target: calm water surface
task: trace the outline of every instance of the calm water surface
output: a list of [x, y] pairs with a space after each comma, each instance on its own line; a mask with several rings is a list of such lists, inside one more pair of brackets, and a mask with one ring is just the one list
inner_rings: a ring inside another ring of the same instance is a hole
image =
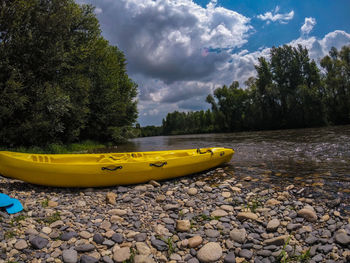
[[330, 195], [349, 200], [350, 184], [350, 125], [345, 126], [305, 129], [250, 132], [173, 136], [160, 136], [134, 139], [130, 143], [118, 147], [117, 152], [134, 151], [144, 151], [212, 147], [216, 146], [233, 148], [236, 154], [226, 168], [236, 176], [251, 176], [258, 183], [266, 182], [283, 186], [287, 184], [301, 185], [307, 187], [313, 187], [323, 195]]

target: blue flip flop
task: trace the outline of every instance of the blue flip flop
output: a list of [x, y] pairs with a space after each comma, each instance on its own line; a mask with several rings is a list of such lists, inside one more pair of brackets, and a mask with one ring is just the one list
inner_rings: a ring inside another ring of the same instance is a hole
[[2, 193], [0, 193], [0, 207], [5, 207], [9, 206], [13, 204], [13, 200], [7, 195]]
[[15, 199], [16, 198], [11, 198], [12, 204], [12, 205], [5, 207], [7, 212], [10, 214], [18, 213], [19, 212], [23, 210], [23, 207], [19, 200]]

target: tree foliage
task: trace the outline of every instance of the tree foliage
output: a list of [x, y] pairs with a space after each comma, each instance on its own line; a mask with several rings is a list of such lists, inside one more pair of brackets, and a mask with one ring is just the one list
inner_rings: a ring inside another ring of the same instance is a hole
[[43, 145], [55, 142], [67, 143], [86, 138], [105, 141], [112, 140], [118, 141], [127, 136], [127, 132], [116, 131], [119, 129], [128, 130], [137, 117], [136, 104], [136, 86], [126, 74], [124, 54], [116, 47], [110, 46], [107, 41], [102, 38], [98, 21], [95, 16], [93, 7], [86, 5], [78, 5], [72, 0], [0, 0], [0, 144], [9, 146], [16, 145]]
[[194, 116], [201, 116], [201, 112], [191, 112], [185, 113], [177, 112], [169, 113], [163, 121], [163, 134], [178, 134], [208, 132], [219, 132], [274, 129], [297, 128], [321, 126], [329, 124], [350, 124], [350, 46], [345, 46], [339, 51], [333, 47], [328, 56], [321, 59], [321, 65], [324, 69], [323, 74], [315, 62], [309, 58], [308, 50], [300, 45], [295, 47], [285, 45], [281, 47], [275, 47], [271, 49], [269, 59], [260, 57], [255, 67], [257, 75], [248, 79], [245, 83], [246, 88], [240, 88], [238, 82], [234, 81], [229, 87], [225, 85], [215, 90], [213, 95], [209, 94], [206, 100], [211, 106], [212, 110], [204, 113], [212, 119], [209, 123], [195, 121]]

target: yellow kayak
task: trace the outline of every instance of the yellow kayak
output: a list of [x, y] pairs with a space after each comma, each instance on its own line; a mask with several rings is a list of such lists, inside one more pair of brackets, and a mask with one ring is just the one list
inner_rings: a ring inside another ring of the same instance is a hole
[[30, 183], [49, 186], [68, 187], [94, 187], [118, 185], [133, 184], [147, 182], [151, 180], [160, 180], [192, 174], [212, 168], [229, 161], [234, 153], [233, 149], [225, 148], [204, 148], [200, 149], [160, 151], [144, 152], [122, 153], [84, 154], [29, 154], [4, 151], [0, 151], [0, 174], [6, 177], [17, 179]]

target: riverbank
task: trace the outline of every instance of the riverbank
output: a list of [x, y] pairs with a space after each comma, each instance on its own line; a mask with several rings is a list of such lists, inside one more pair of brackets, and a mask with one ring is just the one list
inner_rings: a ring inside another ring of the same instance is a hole
[[151, 182], [147, 184], [93, 189], [76, 189], [50, 188], [26, 184], [21, 182], [0, 177], [0, 191], [18, 199], [24, 204], [25, 211], [11, 216], [1, 210], [0, 215], [1, 224], [0, 235], [0, 262], [107, 262], [186, 262], [191, 263], [206, 262], [347, 262], [350, 256], [350, 228], [349, 217], [339, 211], [340, 200], [335, 199], [324, 202], [314, 197], [308, 189], [290, 185], [278, 189], [268, 184], [257, 185], [249, 174], [239, 179], [232, 172], [223, 167], [199, 175], [160, 182]]
[[6, 147], [0, 146], [0, 151], [10, 151], [26, 153], [45, 154], [56, 154], [79, 153], [84, 153], [91, 152], [94, 150], [102, 148], [112, 147], [111, 145], [107, 144], [102, 144], [98, 142], [87, 140], [88, 141], [84, 141], [77, 143], [65, 144], [65, 145], [57, 143], [53, 143], [46, 146], [40, 146], [42, 147], [37, 146], [25, 147]]

